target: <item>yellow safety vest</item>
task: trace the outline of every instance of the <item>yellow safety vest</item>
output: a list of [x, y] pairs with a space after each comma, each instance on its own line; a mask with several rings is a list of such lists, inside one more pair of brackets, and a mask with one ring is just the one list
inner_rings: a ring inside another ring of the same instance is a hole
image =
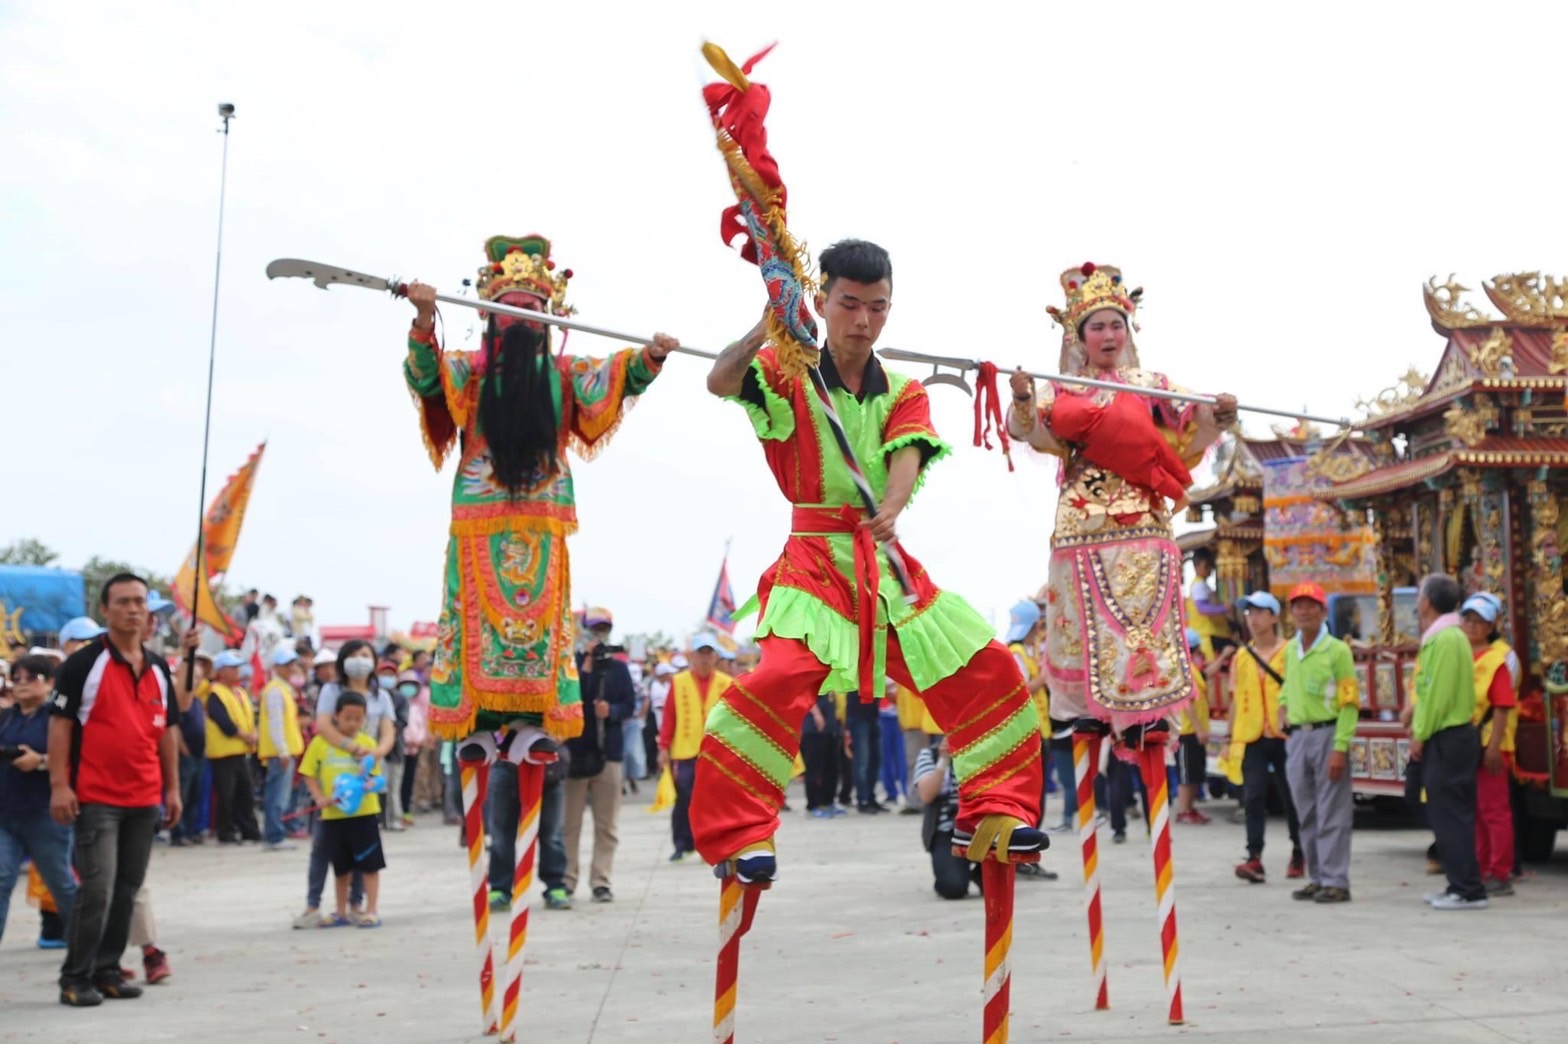
[[1196, 734], [1200, 726], [1207, 732], [1210, 720], [1208, 701], [1207, 678], [1200, 672], [1195, 671], [1193, 675], [1195, 693], [1192, 699], [1182, 710], [1179, 715], [1179, 734], [1183, 736]]
[[[1026, 682], [1032, 682], [1038, 677], [1040, 670], [1038, 662], [1021, 642], [1016, 642], [1009, 645], [1009, 649], [1022, 663]], [[1049, 739], [1051, 734], [1049, 722], [1049, 690], [1043, 688], [1031, 693], [1039, 717], [1039, 727], [1042, 737]]]
[[[1247, 744], [1265, 737], [1276, 738], [1281, 736], [1278, 725], [1279, 715], [1280, 685], [1255, 662], [1251, 654], [1244, 647], [1234, 654], [1231, 666], [1232, 702], [1230, 717], [1230, 740], [1232, 744]], [[1268, 664], [1280, 678], [1284, 676], [1286, 644], [1282, 642], [1268, 659]]]
[[[297, 694], [291, 685], [279, 678], [274, 678], [267, 684], [262, 693], [258, 756], [263, 762], [283, 755], [298, 758], [304, 750], [303, 737], [298, 724]], [[271, 717], [267, 712], [268, 695], [276, 691], [282, 696], [283, 710], [283, 737], [276, 737], [271, 734]]]
[[[1499, 638], [1474, 663], [1474, 678], [1477, 705], [1472, 718], [1473, 723], [1481, 727], [1481, 745], [1487, 746], [1492, 735], [1493, 721], [1481, 726], [1482, 719], [1490, 707], [1489, 690], [1497, 672], [1505, 663], [1512, 648]], [[1510, 709], [1501, 748], [1502, 752], [1511, 753], [1515, 751], [1515, 736], [1518, 718], [1516, 705]], [[1518, 679], [1512, 679], [1517, 686]]]
[[688, 760], [698, 757], [707, 714], [732, 681], [731, 677], [716, 670], [709, 680], [706, 698], [701, 693], [697, 680], [690, 670], [683, 670], [673, 677], [670, 695], [676, 714], [675, 731], [670, 750], [671, 760]]
[[[239, 733], [255, 732], [255, 725], [251, 700], [248, 693], [241, 687], [231, 688], [220, 683], [212, 683], [210, 693], [216, 696], [227, 712]], [[209, 713], [206, 726], [206, 756], [208, 760], [247, 755], [251, 749], [240, 735], [226, 736], [218, 727]]]

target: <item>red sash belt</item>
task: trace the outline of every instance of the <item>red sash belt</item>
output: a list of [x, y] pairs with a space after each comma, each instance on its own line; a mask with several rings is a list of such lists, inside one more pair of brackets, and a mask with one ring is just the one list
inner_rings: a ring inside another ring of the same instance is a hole
[[862, 702], [873, 702], [879, 694], [873, 677], [875, 660], [875, 633], [880, 572], [876, 544], [863, 512], [845, 503], [837, 506], [811, 507], [795, 506], [792, 519], [792, 535], [850, 534], [853, 539], [853, 562], [859, 638], [859, 672], [860, 698]]

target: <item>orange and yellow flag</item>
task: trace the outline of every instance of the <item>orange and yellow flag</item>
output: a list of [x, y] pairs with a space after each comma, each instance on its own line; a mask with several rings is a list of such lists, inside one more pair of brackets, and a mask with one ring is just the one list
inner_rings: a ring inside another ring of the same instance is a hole
[[228, 479], [223, 488], [208, 507], [203, 524], [202, 561], [198, 567], [196, 546], [192, 547], [175, 578], [173, 596], [180, 611], [191, 615], [191, 595], [196, 592], [195, 617], [237, 642], [244, 632], [218, 605], [212, 594], [211, 585], [213, 577], [221, 577], [228, 569], [235, 550], [257, 470], [266, 445], [264, 441], [238, 471]]

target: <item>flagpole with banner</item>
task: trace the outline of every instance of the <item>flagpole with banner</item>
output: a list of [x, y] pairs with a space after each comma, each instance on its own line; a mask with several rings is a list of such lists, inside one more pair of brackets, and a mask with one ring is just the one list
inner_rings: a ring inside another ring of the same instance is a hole
[[734, 637], [736, 605], [728, 571], [728, 557], [731, 541], [727, 539], [719, 576], [706, 615], [706, 625], [713, 630], [717, 640], [725, 646], [725, 652], [733, 655], [738, 647]]
[[264, 441], [228, 480], [210, 505], [206, 506], [197, 542], [185, 559], [175, 578], [173, 593], [177, 608], [197, 622], [206, 623], [231, 643], [243, 637], [243, 631], [219, 606], [212, 590], [213, 577], [223, 577], [227, 573], [235, 551], [258, 468], [266, 446]]

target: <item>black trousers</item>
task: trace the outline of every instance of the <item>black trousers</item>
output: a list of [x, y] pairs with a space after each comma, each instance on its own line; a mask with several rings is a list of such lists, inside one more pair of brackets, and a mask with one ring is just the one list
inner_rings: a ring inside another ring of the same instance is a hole
[[159, 806], [129, 808], [99, 804], [82, 804], [75, 826], [73, 858], [80, 884], [68, 926], [68, 947], [59, 982], [63, 986], [119, 977], [120, 959], [127, 945], [135, 897], [144, 881], [160, 813]]
[[981, 888], [981, 868], [976, 864], [954, 854], [952, 850], [952, 831], [939, 829], [934, 835], [930, 854], [934, 879], [934, 889], [942, 898], [952, 900], [966, 898], [971, 883]]
[[1479, 734], [1474, 726], [1467, 724], [1438, 731], [1426, 743], [1422, 752], [1428, 816], [1450, 891], [1466, 899], [1485, 899], [1486, 892], [1481, 878], [1476, 848], [1476, 775], [1480, 760]]
[[252, 781], [245, 756], [232, 756], [209, 759], [212, 771], [212, 796], [216, 811], [216, 837], [219, 842], [244, 840], [259, 841], [261, 837], [255, 814]]
[[1113, 756], [1108, 759], [1106, 771], [1099, 779], [1104, 779], [1105, 792], [1102, 803], [1108, 810], [1113, 833], [1120, 834], [1127, 832], [1127, 810], [1136, 792], [1142, 802], [1145, 824], [1149, 822], [1148, 798], [1141, 781], [1138, 768]]
[[1261, 737], [1245, 747], [1242, 769], [1248, 858], [1258, 859], [1263, 853], [1268, 794], [1271, 785], [1276, 786], [1285, 809], [1293, 852], [1300, 852], [1299, 822], [1290, 793], [1286, 773], [1286, 742], [1283, 738]]
[[689, 812], [696, 771], [696, 759], [671, 760], [672, 776], [676, 791], [676, 798], [672, 811], [672, 839], [676, 853], [690, 853], [696, 851]]
[[644, 745], [645, 755], [644, 765], [648, 768], [648, 778], [653, 778], [657, 772], [658, 760], [658, 724], [656, 715], [650, 711], [645, 717], [642, 741]]
[[813, 733], [802, 737], [801, 752], [805, 768], [804, 777], [808, 811], [819, 809], [830, 809], [834, 803], [834, 792], [839, 780], [839, 754], [841, 739], [837, 734]]
[[854, 769], [857, 751], [845, 754], [842, 747], [842, 736], [836, 738], [840, 744], [836, 758], [838, 765], [839, 790], [837, 799], [840, 804], [847, 806], [851, 804], [853, 799], [854, 775]]

